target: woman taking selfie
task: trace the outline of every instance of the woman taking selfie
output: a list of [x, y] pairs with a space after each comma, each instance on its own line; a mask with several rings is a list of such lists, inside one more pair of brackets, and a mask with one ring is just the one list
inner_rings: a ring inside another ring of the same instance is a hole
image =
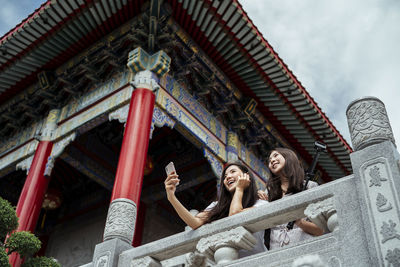
[[[302, 191], [305, 183], [304, 176], [304, 170], [296, 154], [292, 150], [285, 148], [276, 148], [271, 153], [269, 157], [268, 167], [271, 172], [272, 176], [267, 183], [267, 188], [265, 192], [261, 191], [258, 192], [260, 198], [271, 202]], [[323, 234], [323, 230], [311, 222], [306, 219], [297, 219], [291, 229], [291, 224], [284, 224], [276, 226], [271, 229], [269, 245], [269, 249], [273, 249], [304, 240], [308, 239], [312, 236], [318, 236]], [[307, 189], [317, 186], [318, 184], [310, 180], [307, 185]]]
[[[195, 216], [190, 213], [180, 202], [175, 196], [176, 186], [180, 181], [176, 173], [172, 173], [168, 175], [165, 181], [165, 187], [168, 199], [182, 220], [194, 230], [206, 223], [209, 223], [219, 219], [224, 218], [249, 209], [266, 203], [268, 202], [258, 199], [256, 187], [253, 175], [249, 171], [246, 166], [239, 162], [228, 162], [224, 168], [220, 180], [221, 189], [217, 201], [212, 202], [206, 209]], [[266, 250], [264, 243], [264, 230], [253, 234], [257, 238], [257, 243], [251, 251], [243, 250], [239, 250], [239, 257], [255, 254]]]

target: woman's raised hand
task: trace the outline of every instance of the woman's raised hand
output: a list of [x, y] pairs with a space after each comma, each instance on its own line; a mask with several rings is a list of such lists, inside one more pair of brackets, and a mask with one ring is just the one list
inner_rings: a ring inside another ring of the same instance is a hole
[[268, 201], [268, 195], [264, 192], [266, 191], [258, 190], [257, 192], [259, 199]]
[[243, 175], [239, 176], [236, 187], [236, 189], [240, 189], [244, 190], [248, 187], [249, 187], [251, 180], [250, 182], [250, 178], [248, 173], [244, 173]]
[[168, 175], [164, 183], [165, 184], [165, 188], [167, 193], [167, 197], [169, 197], [175, 194], [177, 184], [179, 184], [178, 174], [172, 173]]

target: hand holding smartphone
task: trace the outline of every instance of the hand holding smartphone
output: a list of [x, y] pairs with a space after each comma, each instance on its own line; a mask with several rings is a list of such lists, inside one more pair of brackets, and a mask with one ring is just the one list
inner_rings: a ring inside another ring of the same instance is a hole
[[174, 168], [174, 163], [172, 162], [170, 162], [165, 168], [167, 175], [169, 175], [174, 172], [176, 173], [175, 166]]
[[[175, 171], [174, 163], [172, 162], [170, 162], [165, 168], [167, 175], [171, 175], [169, 174], [174, 173], [176, 174], [176, 169]], [[176, 186], [179, 185], [179, 181], [176, 185]]]

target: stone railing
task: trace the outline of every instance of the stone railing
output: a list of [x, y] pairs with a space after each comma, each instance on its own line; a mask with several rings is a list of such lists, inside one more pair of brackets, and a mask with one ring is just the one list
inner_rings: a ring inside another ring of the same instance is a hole
[[[175, 266], [180, 263], [189, 266], [195, 266], [221, 264], [232, 266], [240, 265], [245, 261], [247, 266], [258, 266], [267, 263], [278, 266], [291, 265], [293, 261], [305, 255], [318, 254], [321, 260], [328, 262], [340, 262], [353, 263], [347, 266], [356, 266], [360, 261], [354, 258], [352, 253], [341, 253], [345, 247], [354, 247], [365, 241], [360, 230], [360, 223], [361, 213], [357, 197], [354, 193], [355, 183], [353, 175], [339, 180], [250, 210], [203, 226], [196, 230], [189, 230], [121, 253], [118, 266]], [[237, 260], [237, 249], [251, 249], [255, 241], [251, 233], [260, 231], [273, 226], [304, 217], [304, 211], [314, 221], [329, 233], [304, 242]], [[364, 254], [368, 261], [368, 253], [365, 249]], [[189, 253], [184, 260], [180, 256]], [[347, 235], [353, 236], [350, 240]], [[358, 253], [363, 253], [362, 248]], [[347, 242], [339, 242], [343, 239]]]
[[[353, 174], [329, 183], [217, 221], [203, 226], [196, 230], [190, 230], [135, 248], [129, 248], [129, 244], [121, 244], [121, 240], [110, 240], [96, 246], [93, 262], [84, 266], [133, 266], [206, 266], [210, 265], [237, 266], [316, 266], [400, 266], [400, 203], [399, 199], [400, 187], [400, 155], [396, 149], [393, 136], [383, 103], [376, 98], [368, 97], [350, 103], [347, 114], [351, 137], [356, 151], [351, 154]], [[255, 240], [251, 233], [253, 233], [306, 216], [326, 231], [327, 234], [281, 248], [238, 259], [238, 249], [250, 249], [254, 246]]]

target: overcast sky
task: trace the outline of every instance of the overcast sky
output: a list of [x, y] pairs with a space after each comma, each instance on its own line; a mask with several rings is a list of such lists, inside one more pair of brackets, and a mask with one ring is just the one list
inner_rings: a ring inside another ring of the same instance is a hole
[[[349, 143], [352, 144], [349, 136], [345, 111], [350, 102], [363, 96], [376, 96], [385, 103], [396, 140], [400, 143], [400, 120], [395, 117], [400, 115], [400, 0], [394, 0], [253, 0], [239, 0], [255, 25], [293, 72], [306, 89]], [[0, 37], [39, 7], [45, 1], [29, 0], [0, 0]]]

